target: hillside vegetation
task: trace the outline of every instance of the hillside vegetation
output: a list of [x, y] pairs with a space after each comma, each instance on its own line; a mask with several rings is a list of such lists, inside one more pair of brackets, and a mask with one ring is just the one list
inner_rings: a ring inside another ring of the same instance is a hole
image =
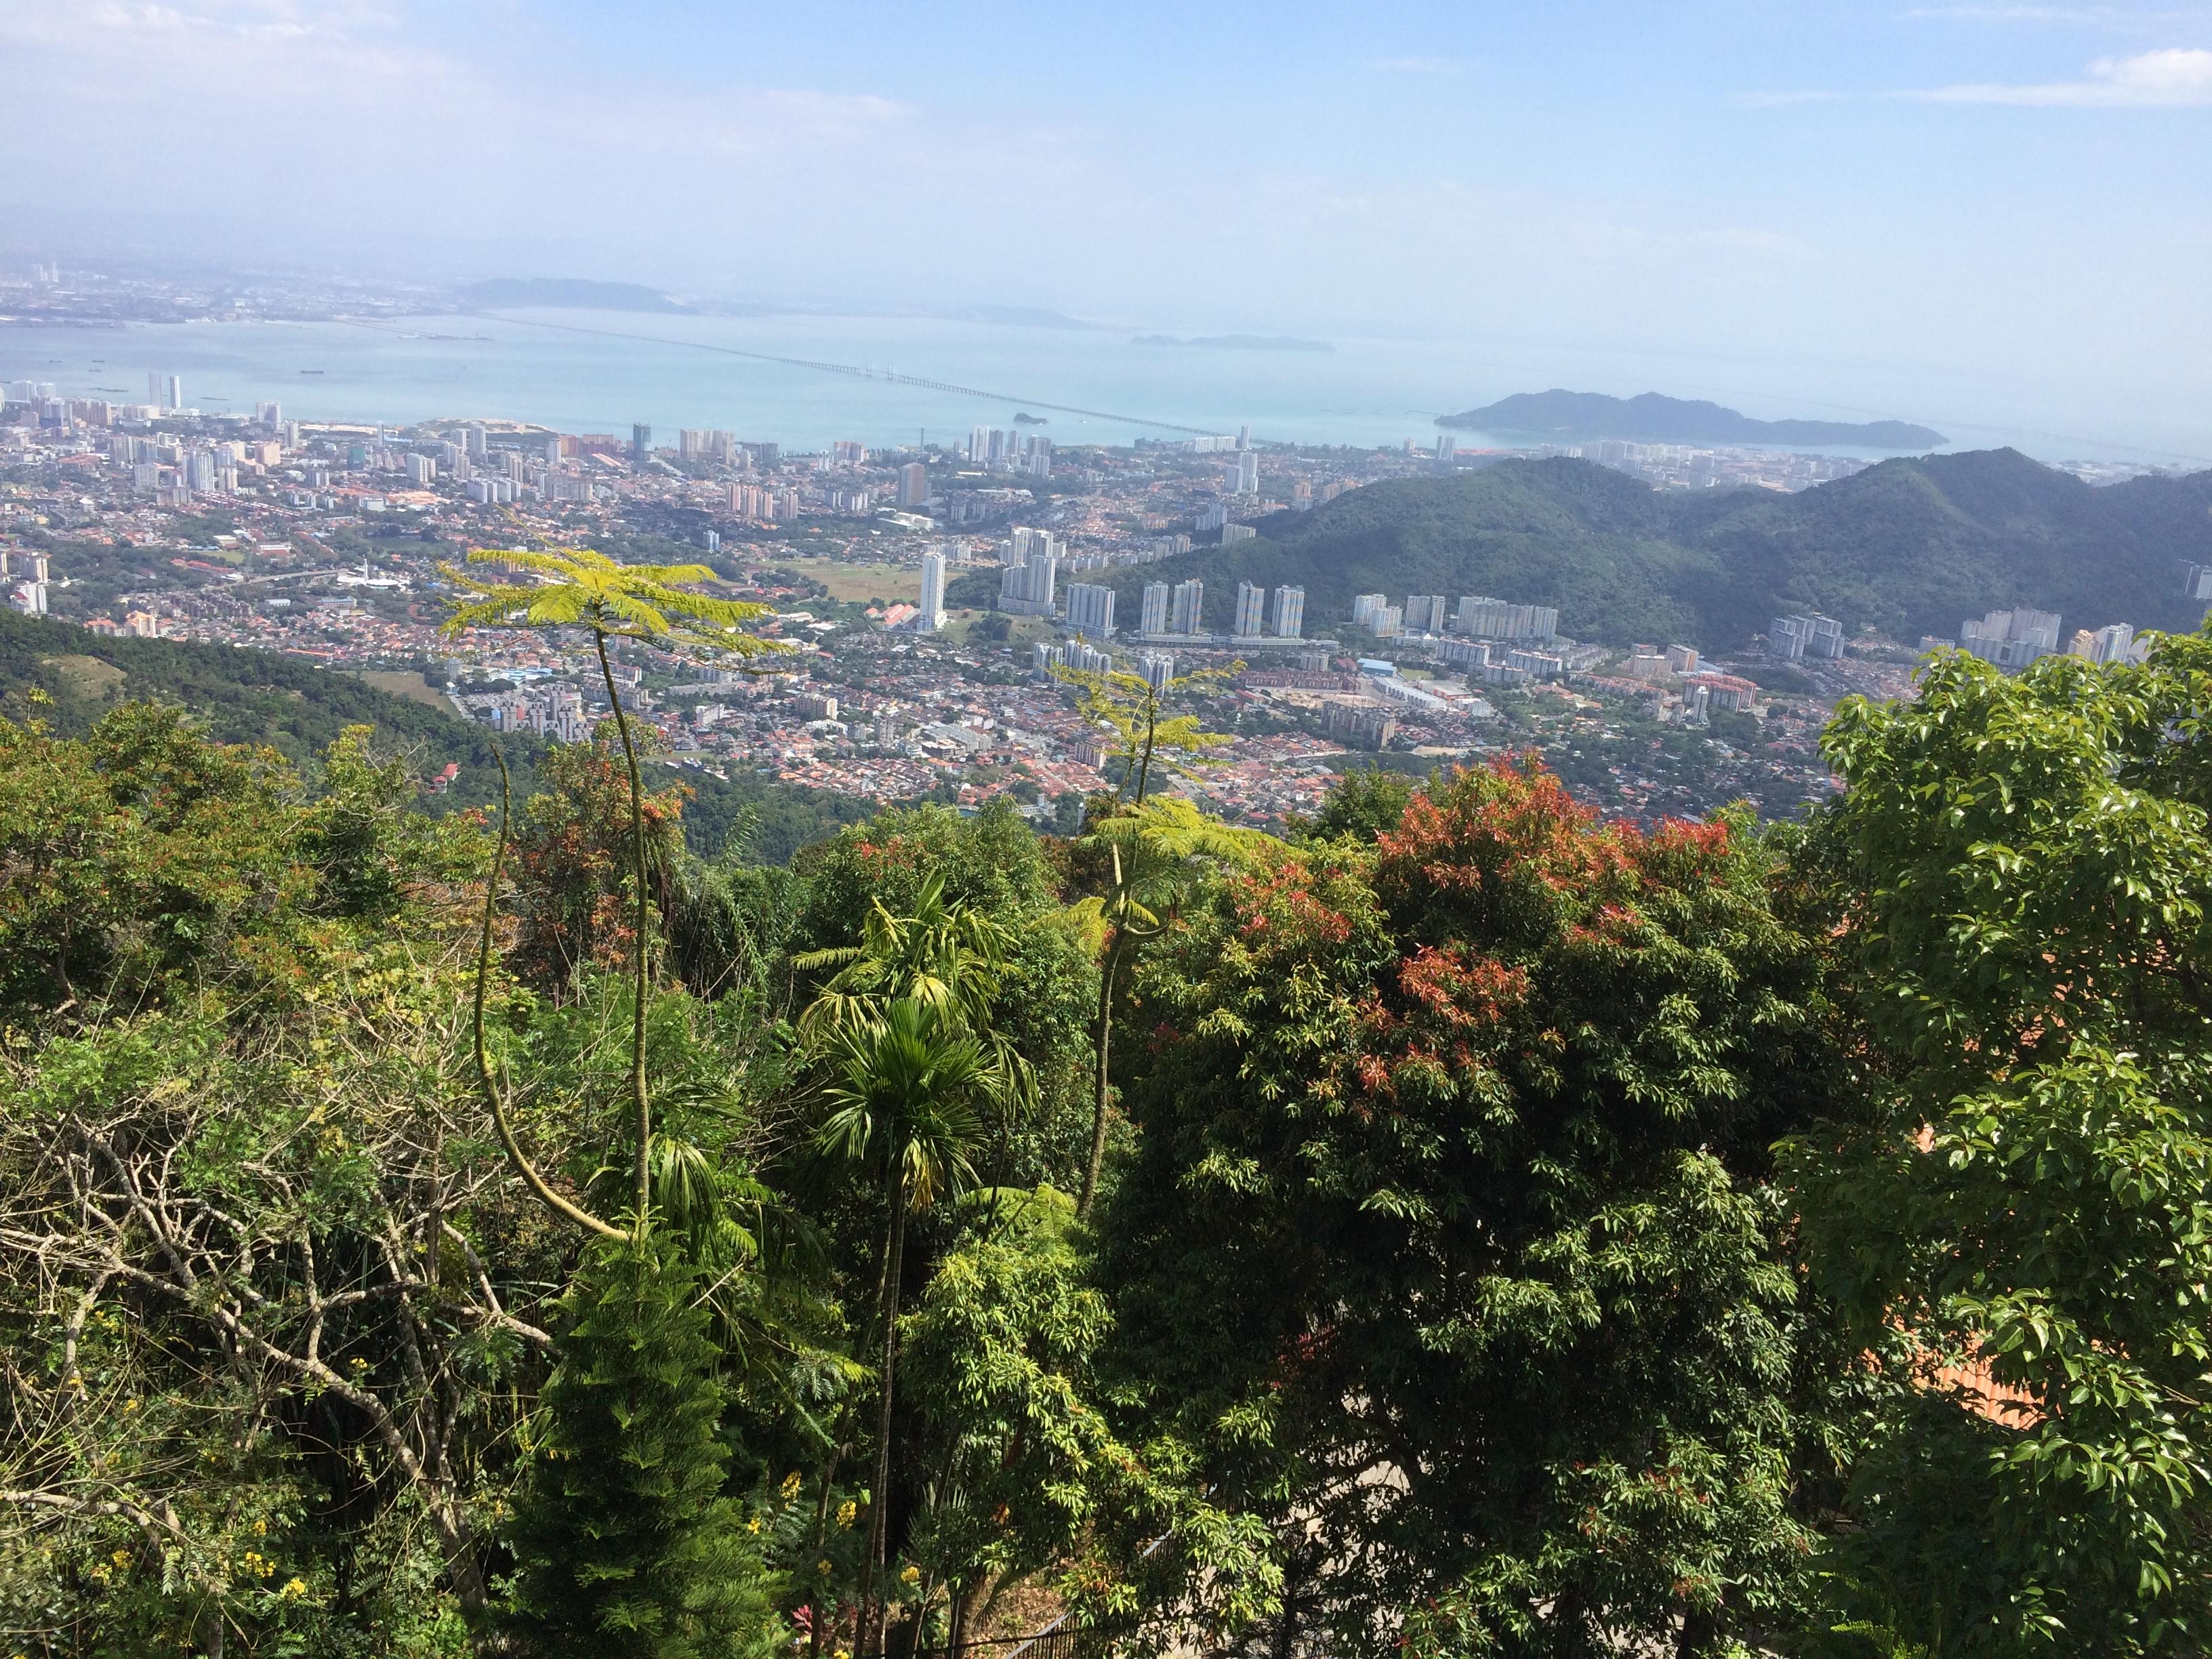
[[[0, 714], [0, 1656], [239, 1659], [977, 1659], [1051, 1626], [1058, 1656], [1395, 1655], [1401, 1659], [2183, 1659], [2212, 1650], [2212, 743], [2202, 715], [2212, 634], [2167, 635], [2141, 665], [2051, 657], [2014, 676], [1950, 653], [1898, 703], [1844, 702], [1822, 750], [1850, 788], [1806, 827], [1602, 822], [1531, 757], [1409, 781], [1354, 778], [1287, 840], [1234, 827], [1145, 787], [1208, 747], [1194, 719], [1092, 688], [1137, 763], [1069, 840], [1041, 838], [1010, 807], [888, 809], [776, 867], [685, 848], [683, 807], [635, 781], [626, 721], [544, 756], [539, 793], [510, 824], [414, 811], [418, 781], [356, 726], [302, 766], [205, 738], [176, 708], [123, 702], [77, 737]], [[40, 667], [80, 702], [141, 665], [75, 654]]]
[[1277, 514], [1260, 522], [1260, 539], [1115, 572], [1107, 580], [1130, 608], [1147, 580], [1205, 580], [1209, 623], [1224, 628], [1237, 581], [1304, 586], [1309, 634], [1343, 629], [1356, 593], [1479, 593], [1558, 607], [1565, 634], [1613, 644], [1669, 638], [1713, 652], [1742, 647], [1780, 611], [1809, 607], [1911, 642], [1924, 633], [1953, 638], [1963, 617], [2021, 604], [2060, 611], [2069, 629], [2125, 621], [2138, 627], [2189, 628], [2199, 617], [2181, 597], [2181, 564], [2212, 562], [2212, 472], [2095, 488], [2008, 449], [1886, 461], [1850, 477], [1789, 495], [1747, 489], [1692, 494], [1657, 491], [1626, 475], [1577, 459], [1514, 459], [1455, 477], [1394, 481], [1358, 489], [1307, 514]]
[[[428, 800], [440, 810], [495, 802], [500, 789], [489, 730], [447, 711], [296, 658], [224, 645], [104, 636], [56, 622], [0, 611], [0, 714], [20, 720], [36, 714], [63, 736], [80, 736], [110, 710], [131, 702], [153, 702], [187, 708], [205, 734], [218, 743], [264, 744], [312, 774], [320, 756], [349, 726], [372, 726], [378, 744], [428, 777], [451, 762], [460, 769], [448, 793]], [[867, 814], [866, 803], [750, 777], [720, 778], [686, 771], [683, 781], [695, 793], [684, 823], [694, 848], [712, 854], [743, 819], [757, 854], [779, 861]], [[548, 744], [535, 734], [521, 732], [501, 739], [519, 799], [534, 794]]]

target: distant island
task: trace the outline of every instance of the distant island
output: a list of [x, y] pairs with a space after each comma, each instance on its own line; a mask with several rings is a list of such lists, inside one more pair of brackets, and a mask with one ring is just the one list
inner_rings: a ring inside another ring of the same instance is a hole
[[580, 279], [502, 277], [477, 283], [459, 289], [459, 298], [466, 305], [494, 308], [551, 307], [661, 313], [689, 313], [695, 308], [664, 293], [637, 284]]
[[1132, 345], [1181, 347], [1232, 350], [1261, 351], [1333, 352], [1331, 343], [1284, 337], [1233, 335], [1184, 338], [1162, 334], [1137, 336], [1131, 340]]
[[1539, 436], [1555, 441], [1607, 439], [1675, 443], [1766, 443], [1785, 445], [1834, 445], [1905, 451], [1927, 451], [1948, 442], [1944, 435], [1927, 427], [1892, 420], [1858, 423], [1804, 420], [1762, 421], [1710, 402], [1679, 399], [1649, 392], [1628, 399], [1555, 389], [1543, 392], [1515, 394], [1487, 406], [1437, 417], [1437, 427]]
[[1013, 424], [1017, 426], [1040, 426], [1050, 424], [1048, 417], [1037, 416], [1024, 411], [1016, 413], [1012, 419]]

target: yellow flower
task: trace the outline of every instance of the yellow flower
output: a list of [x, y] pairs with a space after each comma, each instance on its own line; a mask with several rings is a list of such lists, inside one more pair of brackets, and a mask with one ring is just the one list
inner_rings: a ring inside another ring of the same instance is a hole
[[302, 1580], [295, 1577], [283, 1586], [281, 1594], [285, 1599], [292, 1600], [299, 1599], [306, 1595], [307, 1588]]
[[113, 1552], [111, 1559], [117, 1569], [127, 1569], [131, 1561], [131, 1556], [126, 1550], [118, 1548]]
[[746, 1528], [749, 1534], [757, 1534], [761, 1529], [761, 1521], [759, 1516], [754, 1516], [749, 1519]]
[[265, 1536], [267, 1530], [267, 1523], [265, 1519], [256, 1519], [252, 1529], [257, 1536]]
[[836, 1514], [836, 1522], [840, 1528], [848, 1528], [854, 1523], [857, 1515], [857, 1504], [849, 1499], [841, 1504]]
[[825, 1558], [817, 1561], [817, 1572], [826, 1575], [832, 1571], [832, 1564], [830, 1560]]
[[909, 1564], [902, 1571], [900, 1575], [902, 1582], [909, 1585], [918, 1583], [922, 1577], [921, 1571], [917, 1565]]
[[787, 1474], [780, 1487], [780, 1494], [784, 1501], [788, 1502], [796, 1497], [801, 1489], [802, 1482], [799, 1474], [794, 1471]]

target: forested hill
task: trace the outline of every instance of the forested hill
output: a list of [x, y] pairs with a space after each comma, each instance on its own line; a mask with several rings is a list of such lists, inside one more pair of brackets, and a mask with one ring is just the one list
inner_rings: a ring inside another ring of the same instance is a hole
[[1705, 400], [1683, 400], [1649, 392], [1628, 398], [1554, 389], [1545, 392], [1515, 394], [1490, 405], [1437, 418], [1438, 427], [1538, 435], [1562, 441], [1601, 439], [1697, 444], [1750, 444], [1859, 446], [1887, 450], [1927, 450], [1945, 443], [1943, 434], [1926, 427], [1894, 420], [1850, 422], [1796, 419], [1760, 420]]
[[1911, 642], [1925, 633], [1954, 637], [1963, 617], [2017, 604], [2060, 611], [2068, 629], [2124, 620], [2139, 627], [2192, 628], [2201, 615], [2181, 598], [2183, 562], [2212, 562], [2212, 472], [2095, 488], [2008, 449], [1886, 461], [1850, 477], [1790, 495], [1749, 489], [1692, 494], [1656, 491], [1625, 474], [1579, 459], [1510, 460], [1455, 477], [1394, 481], [1352, 491], [1307, 514], [1277, 514], [1260, 522], [1261, 538], [1112, 573], [1128, 616], [1146, 581], [1204, 579], [1209, 624], [1224, 629], [1238, 580], [1304, 585], [1310, 635], [1343, 628], [1360, 592], [1479, 593], [1558, 607], [1567, 635], [1617, 644], [1666, 638], [1715, 651], [1741, 647], [1783, 610], [1810, 607]]
[[[219, 742], [267, 744], [312, 774], [316, 759], [347, 726], [371, 725], [386, 747], [409, 755], [418, 773], [433, 775], [450, 761], [461, 767], [452, 791], [431, 804], [441, 807], [495, 802], [499, 787], [489, 729], [429, 705], [392, 694], [343, 673], [278, 653], [214, 644], [103, 636], [57, 622], [0, 611], [0, 715], [19, 720], [35, 714], [65, 736], [79, 735], [111, 708], [134, 699], [168, 702], [188, 709]], [[800, 848], [866, 816], [868, 804], [748, 777], [724, 780], [687, 771], [682, 775], [695, 794], [684, 814], [688, 838], [702, 854], [718, 851], [732, 826], [750, 809], [755, 855], [782, 861]], [[544, 739], [526, 732], [502, 738], [519, 801], [534, 792]]]

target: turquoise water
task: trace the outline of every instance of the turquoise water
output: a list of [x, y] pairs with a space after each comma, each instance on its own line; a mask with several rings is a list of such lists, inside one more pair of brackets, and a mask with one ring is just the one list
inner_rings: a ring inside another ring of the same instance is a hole
[[[1722, 401], [1757, 416], [1917, 419], [1947, 432], [1957, 448], [2011, 443], [2039, 457], [2180, 459], [2212, 456], [2212, 419], [2166, 420], [2122, 398], [2106, 409], [2057, 401], [2042, 387], [1946, 378], [1915, 366], [1693, 357], [1523, 344], [1339, 339], [1329, 354], [1133, 346], [1122, 331], [1048, 330], [925, 319], [831, 317], [702, 318], [544, 311], [485, 318], [441, 316], [367, 324], [194, 323], [109, 329], [0, 328], [0, 377], [54, 380], [64, 392], [142, 401], [149, 369], [182, 375], [187, 404], [219, 413], [274, 398], [294, 417], [407, 422], [470, 416], [623, 434], [641, 420], [665, 438], [682, 427], [720, 428], [804, 451], [848, 438], [879, 446], [958, 437], [976, 423], [1006, 425], [1018, 410], [1049, 414], [1043, 433], [1065, 444], [1178, 435], [1160, 424], [1231, 433], [1248, 422], [1259, 440], [1367, 445], [1433, 441], [1435, 415], [1554, 385], [1627, 396], [1647, 389]], [[918, 387], [725, 355], [732, 349], [854, 365], [978, 388], [988, 396]], [[1100, 413], [1046, 411], [1052, 403]]]

